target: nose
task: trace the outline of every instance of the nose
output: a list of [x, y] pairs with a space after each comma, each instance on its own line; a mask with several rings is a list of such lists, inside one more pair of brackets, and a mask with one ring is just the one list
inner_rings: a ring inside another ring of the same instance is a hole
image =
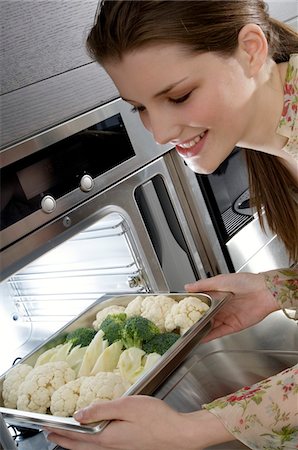
[[147, 112], [146, 117], [143, 117], [142, 120], [144, 125], [153, 136], [155, 141], [159, 144], [163, 145], [168, 143], [177, 139], [180, 134], [180, 130], [181, 128], [170, 114], [167, 113]]

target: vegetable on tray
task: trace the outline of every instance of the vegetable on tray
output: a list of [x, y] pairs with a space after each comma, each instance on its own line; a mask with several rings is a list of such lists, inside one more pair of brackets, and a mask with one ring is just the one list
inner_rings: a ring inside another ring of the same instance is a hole
[[95, 401], [113, 399], [124, 394], [127, 389], [156, 364], [163, 354], [208, 310], [209, 306], [198, 298], [189, 296], [179, 302], [166, 295], [136, 296], [126, 307], [117, 305], [108, 306], [98, 312], [92, 323], [92, 327], [80, 327], [67, 334], [62, 342], [54, 339], [52, 348], [48, 348], [37, 358], [34, 367], [21, 362], [8, 371], [3, 382], [2, 395], [5, 407], [66, 417], [73, 415], [74, 411]]

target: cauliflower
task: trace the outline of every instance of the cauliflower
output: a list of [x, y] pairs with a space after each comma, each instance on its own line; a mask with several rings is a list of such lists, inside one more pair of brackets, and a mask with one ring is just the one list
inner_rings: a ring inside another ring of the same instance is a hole
[[130, 302], [129, 303], [125, 309], [125, 312], [128, 318], [130, 317], [139, 316], [141, 315], [142, 309], [142, 304], [145, 298], [141, 296], [137, 296], [135, 299]]
[[83, 381], [86, 377], [80, 377], [65, 384], [59, 387], [53, 394], [51, 398], [50, 410], [53, 415], [65, 417], [69, 417], [73, 415], [77, 408], [76, 406], [80, 393], [80, 388]]
[[123, 380], [121, 376], [115, 373], [111, 372], [99, 372], [94, 376], [90, 376], [85, 378], [81, 384], [80, 393], [77, 404], [77, 409], [83, 408], [87, 406], [96, 401], [103, 400], [112, 400], [119, 397], [123, 395], [126, 390], [130, 387], [130, 384]]
[[2, 396], [3, 398], [5, 408], [13, 408], [13, 409], [17, 407], [17, 403], [18, 393], [19, 387], [25, 379], [28, 374], [33, 368], [29, 365], [20, 363], [11, 369], [6, 375], [3, 384]]
[[96, 319], [93, 323], [93, 326], [95, 330], [99, 330], [101, 324], [106, 317], [110, 314], [114, 314], [123, 313], [125, 312], [125, 306], [111, 305], [98, 312], [96, 315]]
[[149, 296], [144, 299], [142, 303], [141, 310], [141, 316], [146, 318], [152, 321], [160, 330], [162, 332], [166, 331], [165, 326], [165, 320], [168, 313], [173, 306], [177, 305], [176, 301], [169, 297], [164, 295], [158, 295], [156, 296]]
[[46, 363], [31, 370], [19, 387], [17, 403], [17, 409], [27, 411], [42, 413], [46, 413], [50, 406], [52, 394], [61, 386], [70, 381], [75, 379], [75, 371], [64, 361], [58, 361]]
[[177, 328], [182, 336], [193, 324], [199, 320], [202, 316], [209, 308], [209, 307], [206, 303], [195, 297], [186, 297], [182, 300], [174, 305], [172, 307], [168, 313], [165, 320], [165, 327], [167, 331], [171, 331]]

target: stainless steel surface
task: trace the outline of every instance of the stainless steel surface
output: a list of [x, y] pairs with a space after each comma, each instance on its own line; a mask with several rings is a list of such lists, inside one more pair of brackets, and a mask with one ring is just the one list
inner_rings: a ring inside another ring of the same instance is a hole
[[[145, 394], [151, 394], [183, 361], [198, 342], [203, 338], [210, 328], [210, 322], [216, 313], [223, 305], [230, 298], [231, 294], [224, 292], [212, 292], [208, 294], [180, 294], [164, 293], [178, 302], [187, 296], [192, 296], [200, 299], [207, 304], [209, 308], [199, 321], [180, 337], [172, 347], [157, 361], [156, 365], [130, 387], [124, 395]], [[53, 425], [58, 428], [73, 430], [84, 433], [95, 433], [103, 430], [109, 422], [105, 421], [95, 424], [81, 425], [70, 417], [60, 417], [11, 409], [3, 407], [3, 400], [1, 399], [0, 413], [2, 413], [7, 422], [13, 425], [18, 425], [36, 428]], [[77, 318], [72, 321], [56, 333], [42, 345], [25, 357], [21, 362], [34, 366], [37, 359], [52, 342], [53, 346], [63, 336], [67, 333], [77, 328], [84, 326], [91, 326], [96, 317], [96, 313], [106, 307], [112, 305], [120, 305], [125, 306], [137, 296], [135, 295], [125, 295], [113, 297], [108, 296], [89, 308]], [[5, 377], [4, 373], [0, 379], [0, 393], [2, 392], [3, 384]], [[154, 294], [138, 294], [144, 297]]]
[[2, 448], [5, 450], [16, 450], [17, 448], [11, 435], [8, 429], [1, 413], [0, 414], [0, 449]]
[[259, 219], [255, 215], [254, 219], [232, 237], [226, 244], [230, 254], [236, 272], [246, 271], [247, 272], [258, 272], [270, 270], [281, 267], [288, 267], [290, 264], [284, 245], [266, 226], [266, 219], [264, 216], [265, 226], [265, 231], [261, 230]]
[[[244, 271], [253, 272], [259, 272], [281, 267], [288, 267], [290, 264], [285, 248], [282, 242], [266, 228], [266, 218], [265, 221], [265, 232], [261, 229], [258, 217], [255, 215], [252, 221], [243, 226], [232, 238], [227, 241], [225, 245], [228, 251], [236, 272]], [[214, 273], [224, 273], [229, 272], [213, 223], [207, 208], [205, 200], [200, 189], [195, 175], [183, 162], [176, 152], [172, 151], [165, 156], [173, 161], [171, 162], [176, 168], [179, 175], [180, 182], [187, 196], [191, 213], [195, 218], [197, 229], [207, 254]], [[172, 165], [168, 162], [169, 167]]]

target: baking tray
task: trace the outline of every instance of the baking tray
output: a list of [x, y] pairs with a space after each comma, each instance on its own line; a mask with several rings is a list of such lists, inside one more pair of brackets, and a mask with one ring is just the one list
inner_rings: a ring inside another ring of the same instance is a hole
[[[206, 293], [151, 293], [127, 295], [109, 296], [102, 297], [78, 316], [58, 331], [46, 341], [25, 357], [21, 359], [18, 363], [24, 363], [34, 366], [38, 356], [47, 349], [56, 345], [63, 340], [66, 334], [79, 327], [90, 326], [95, 319], [97, 312], [111, 305], [119, 305], [126, 306], [131, 301], [139, 295], [145, 297], [149, 296], [166, 295], [177, 301], [189, 296], [198, 298], [208, 304], [209, 308], [199, 321], [194, 324], [191, 328], [176, 341], [166, 353], [164, 353], [154, 366], [134, 383], [124, 394], [124, 396], [135, 395], [139, 394], [146, 395], [151, 395], [173, 371], [183, 362], [189, 353], [211, 329], [211, 321], [215, 314], [232, 295], [228, 292], [215, 291]], [[81, 424], [71, 417], [63, 417], [46, 414], [36, 413], [3, 407], [2, 391], [4, 378], [5, 380], [6, 371], [0, 378], [0, 411], [7, 422], [11, 425], [41, 429], [44, 427], [52, 427], [86, 433], [96, 433], [102, 431], [110, 421], [101, 421], [97, 423]]]

